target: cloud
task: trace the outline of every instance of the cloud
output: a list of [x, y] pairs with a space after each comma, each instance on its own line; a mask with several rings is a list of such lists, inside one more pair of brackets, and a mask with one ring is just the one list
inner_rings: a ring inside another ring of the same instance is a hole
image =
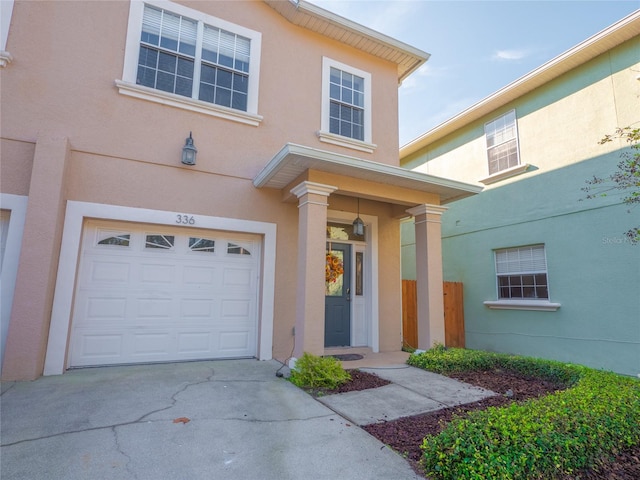
[[529, 55], [528, 51], [524, 49], [512, 49], [508, 50], [498, 50], [493, 54], [492, 59], [500, 61], [507, 61], [520, 60]]

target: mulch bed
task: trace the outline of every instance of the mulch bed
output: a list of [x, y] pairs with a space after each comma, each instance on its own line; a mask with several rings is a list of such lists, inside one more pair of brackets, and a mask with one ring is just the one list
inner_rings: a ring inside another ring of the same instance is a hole
[[[514, 401], [520, 401], [545, 395], [566, 387], [536, 378], [524, 377], [515, 373], [502, 370], [481, 372], [465, 372], [449, 376], [475, 386], [491, 390], [499, 394], [480, 401], [405, 418], [368, 425], [362, 428], [382, 442], [407, 458], [417, 474], [424, 475], [419, 463], [422, 454], [420, 447], [425, 436], [438, 434], [454, 416], [462, 416], [471, 411], [505, 405]], [[634, 448], [619, 452], [610, 459], [603, 459], [596, 467], [567, 476], [560, 477], [561, 480], [640, 480], [640, 446]], [[324, 395], [375, 388], [391, 383], [373, 374], [350, 369], [351, 381], [333, 390], [314, 391], [309, 393]]]

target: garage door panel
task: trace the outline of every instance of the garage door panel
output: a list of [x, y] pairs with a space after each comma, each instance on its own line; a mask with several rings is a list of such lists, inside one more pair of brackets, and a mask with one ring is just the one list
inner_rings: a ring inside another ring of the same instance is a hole
[[211, 332], [207, 331], [203, 332], [194, 331], [192, 332], [182, 332], [178, 334], [178, 353], [185, 355], [207, 355], [212, 350], [211, 345], [212, 342], [211, 337], [212, 337]]
[[158, 263], [145, 263], [140, 266], [140, 281], [143, 285], [148, 283], [154, 284], [158, 283], [171, 284], [175, 281], [177, 267], [175, 265]]
[[206, 267], [189, 265], [185, 265], [183, 271], [183, 283], [191, 287], [204, 287], [204, 288], [213, 286], [217, 277], [217, 268], [213, 267]]
[[[86, 226], [72, 324], [69, 364], [78, 366], [256, 356], [257, 341], [257, 312], [259, 244], [256, 238], [243, 235], [236, 241], [226, 233], [209, 232], [192, 234], [182, 229], [160, 229], [124, 224], [122, 228], [100, 225], [114, 222], [91, 221]], [[147, 248], [150, 234], [155, 247], [164, 245], [170, 248]], [[96, 240], [106, 236], [108, 244], [98, 244]], [[108, 233], [96, 234], [95, 228], [101, 228]]]
[[131, 337], [132, 343], [131, 347], [132, 355], [139, 358], [153, 356], [155, 360], [156, 358], [168, 357], [171, 349], [172, 340], [169, 332], [155, 332], [137, 331], [132, 333]]
[[125, 262], [114, 262], [99, 260], [91, 260], [91, 264], [90, 266], [91, 272], [88, 280], [92, 283], [102, 282], [109, 283], [122, 283], [130, 281], [131, 265]]
[[96, 362], [107, 362], [111, 359], [118, 358], [122, 355], [125, 335], [117, 333], [101, 333], [81, 333], [72, 347], [72, 351], [80, 358], [84, 359], [85, 363], [81, 365], [90, 365]]
[[107, 319], [114, 321], [123, 321], [126, 317], [127, 298], [123, 297], [88, 297], [86, 303], [86, 315], [85, 317], [88, 323], [99, 322], [103, 322]]
[[248, 348], [250, 337], [247, 331], [226, 331], [219, 334], [219, 351], [227, 356], [242, 355]]
[[209, 299], [182, 299], [180, 306], [180, 316], [184, 318], [194, 319], [205, 318], [207, 319], [212, 317], [215, 310], [215, 306], [213, 301]]

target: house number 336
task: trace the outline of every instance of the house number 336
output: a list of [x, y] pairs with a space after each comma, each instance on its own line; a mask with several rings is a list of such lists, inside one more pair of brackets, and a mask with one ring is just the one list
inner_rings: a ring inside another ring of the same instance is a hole
[[188, 215], [178, 214], [176, 217], [176, 223], [178, 224], [189, 225], [193, 225], [195, 224], [195, 220], [193, 216]]

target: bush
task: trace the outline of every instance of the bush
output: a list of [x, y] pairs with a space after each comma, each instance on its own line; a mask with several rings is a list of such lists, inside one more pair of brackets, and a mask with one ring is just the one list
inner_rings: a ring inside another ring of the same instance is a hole
[[547, 379], [563, 379], [573, 387], [538, 399], [473, 412], [464, 419], [456, 418], [438, 435], [425, 438], [422, 447], [424, 451], [423, 462], [427, 476], [436, 479], [468, 479], [475, 478], [510, 479], [551, 479], [593, 466], [597, 461], [625, 448], [640, 444], [640, 382], [632, 378], [558, 362], [459, 349], [439, 349], [410, 357], [410, 363], [416, 366], [436, 364], [436, 372], [459, 371], [461, 365], [481, 366], [481, 369], [500, 368], [543, 377]]
[[586, 367], [556, 361], [474, 350], [455, 348], [449, 348], [437, 344], [434, 348], [420, 354], [411, 355], [408, 360], [408, 364], [438, 373], [445, 374], [468, 371], [485, 371], [497, 369], [509, 370], [520, 374], [526, 377], [539, 378], [569, 386], [576, 383], [586, 369]]
[[348, 372], [344, 370], [340, 363], [334, 357], [319, 357], [305, 352], [296, 362], [295, 367], [291, 372], [290, 381], [301, 388], [322, 388], [333, 389], [350, 380], [350, 376]]

